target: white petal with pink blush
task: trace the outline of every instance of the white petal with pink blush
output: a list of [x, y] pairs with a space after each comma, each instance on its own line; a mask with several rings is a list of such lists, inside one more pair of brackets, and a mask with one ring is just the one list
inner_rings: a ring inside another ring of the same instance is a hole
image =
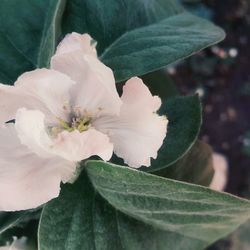
[[[14, 86], [7, 86], [0, 83], [0, 211], [11, 211], [34, 208], [58, 196], [60, 191], [60, 184], [73, 181], [76, 176], [78, 166], [81, 161], [93, 156], [99, 156], [102, 160], [109, 161], [114, 151], [120, 157], [131, 167], [138, 168], [142, 166], [150, 166], [151, 158], [156, 158], [167, 132], [168, 119], [164, 116], [159, 116], [157, 112], [161, 105], [161, 101], [157, 96], [153, 96], [141, 79], [135, 77], [127, 81], [124, 86], [122, 97], [118, 95], [112, 70], [98, 60], [95, 49], [91, 44], [91, 39], [88, 34], [82, 35], [73, 32], [65, 38], [59, 45], [56, 53], [51, 59], [51, 69], [39, 69], [26, 73], [19, 77]], [[15, 123], [6, 123], [14, 119]]]

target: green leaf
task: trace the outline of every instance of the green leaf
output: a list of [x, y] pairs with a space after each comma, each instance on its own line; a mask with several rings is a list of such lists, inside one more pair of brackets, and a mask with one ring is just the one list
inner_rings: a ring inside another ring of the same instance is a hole
[[39, 233], [39, 250], [78, 250], [83, 249], [94, 250], [143, 250], [147, 249], [154, 250], [164, 250], [168, 249], [183, 250], [183, 246], [187, 250], [203, 249], [204, 243], [198, 240], [194, 240], [174, 233], [159, 230], [127, 216], [113, 208], [102, 198], [95, 192], [84, 171], [76, 183], [63, 186], [60, 197], [48, 203], [44, 208], [40, 222]]
[[249, 237], [250, 231], [250, 219], [249, 221], [240, 227], [235, 233], [231, 235], [231, 242], [229, 250], [235, 250], [239, 249], [240, 250], [249, 250], [250, 248], [250, 241]]
[[163, 70], [157, 70], [159, 71], [152, 72], [145, 75], [139, 77], [143, 80], [143, 81], [148, 87], [153, 95], [155, 95], [159, 96], [162, 100], [166, 100], [170, 98], [171, 97], [176, 96], [178, 95], [178, 91], [175, 84], [174, 83], [170, 76]]
[[144, 167], [140, 169], [148, 172], [152, 172], [160, 170], [165, 168], [173, 164], [185, 154], [192, 146], [195, 142], [199, 132], [201, 124], [201, 106], [199, 98], [196, 94], [195, 96], [180, 97], [180, 96], [171, 98], [162, 104], [159, 114], [166, 115], [169, 121], [167, 134], [162, 146], [158, 152], [157, 160], [152, 160], [151, 167], [148, 168]]
[[206, 20], [200, 18], [185, 12], [165, 19], [158, 23], [126, 33], [109, 46], [101, 56], [101, 60], [113, 70], [117, 80], [124, 80], [136, 75], [141, 75], [161, 68], [165, 66], [187, 57], [203, 49], [224, 39], [224, 32]]
[[188, 153], [175, 163], [167, 168], [154, 172], [154, 174], [165, 177], [181, 181], [183, 181], [195, 184], [207, 186], [211, 183], [214, 173], [212, 154], [213, 152], [210, 146], [203, 142], [198, 140], [188, 152]]
[[98, 41], [98, 51], [100, 53], [122, 35], [128, 31], [155, 23], [170, 16], [183, 12], [183, 8], [174, 0], [152, 0], [148, 1], [142, 0], [106, 0], [108, 1], [98, 0], [93, 1], [91, 0], [69, 0], [67, 3], [63, 20], [63, 30], [65, 34], [75, 31], [79, 33], [89, 33], [94, 39]]
[[76, 31], [80, 33], [89, 33], [98, 43], [98, 50], [101, 60], [106, 64], [113, 69], [117, 81], [125, 80], [131, 77], [145, 74], [156, 70], [176, 61], [184, 58], [196, 52], [222, 40], [225, 35], [223, 31], [208, 21], [198, 17], [188, 14], [176, 1], [170, 0], [154, 0], [150, 1], [138, 0], [113, 0], [105, 1], [99, 0], [95, 1], [87, 0], [85, 1], [77, 0], [68, 1], [64, 18], [63, 28], [65, 33]]
[[152, 225], [159, 229], [176, 233], [180, 235], [204, 242], [205, 245], [209, 245], [218, 239], [228, 234], [237, 228], [241, 224], [250, 218], [250, 202], [225, 193], [216, 192], [204, 187], [190, 184], [160, 177], [143, 172], [99, 161], [88, 161], [86, 165], [87, 172], [96, 190], [114, 207], [118, 210], [126, 214], [147, 224]]
[[34, 209], [36, 210], [30, 210], [15, 212], [0, 212], [0, 234], [1, 234], [12, 228], [32, 219], [36, 218], [36, 217], [39, 213], [39, 209]]
[[59, 24], [65, 4], [65, 0], [38, 0], [34, 1], [30, 0], [10, 0], [1, 0], [0, 4], [0, 82], [11, 84], [16, 80], [18, 76], [24, 72], [40, 67], [45, 67], [49, 65], [50, 57], [53, 55], [59, 33]]
[[87, 250], [98, 249], [105, 249], [109, 250], [116, 249], [120, 249], [119, 241], [113, 235], [113, 231], [116, 230], [116, 226], [112, 220], [113, 215], [111, 209], [111, 215], [109, 209], [100, 206], [96, 200], [96, 195], [84, 171], [81, 176], [73, 185], [68, 184], [63, 187], [59, 198], [52, 201], [47, 204], [44, 209], [41, 217], [39, 229], [39, 250], [61, 250], [65, 249], [72, 250], [89, 249]]
[[203, 241], [198, 240], [175, 233], [158, 229], [127, 216], [122, 213], [117, 211], [116, 214], [117, 214], [116, 218], [119, 232], [120, 232], [123, 248], [123, 249], [128, 250], [173, 250], [203, 250], [206, 245]]

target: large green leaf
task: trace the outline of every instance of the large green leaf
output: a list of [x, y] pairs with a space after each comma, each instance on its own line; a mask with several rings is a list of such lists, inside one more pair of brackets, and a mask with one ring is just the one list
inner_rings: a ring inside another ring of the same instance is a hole
[[111, 0], [105, 1], [99, 0], [95, 1], [89, 0], [84, 1], [78, 0], [72, 0], [67, 4], [63, 27], [65, 33], [75, 31], [82, 33], [90, 33], [98, 42], [98, 49], [101, 60], [106, 64], [113, 69], [117, 81], [121, 81], [136, 75], [142, 75], [156, 70], [176, 61], [184, 58], [206, 47], [218, 42], [224, 38], [224, 32], [210, 22], [195, 16], [189, 14], [173, 0], [153, 0], [149, 1], [139, 0]]
[[173, 15], [183, 12], [183, 8], [174, 0], [152, 0], [148, 1], [142, 0], [97, 0], [94, 1], [90, 0], [69, 0], [67, 3], [63, 20], [63, 30], [65, 34], [74, 31], [81, 33], [87, 32], [98, 41], [98, 50], [100, 53], [122, 35], [128, 31], [133, 30], [136, 28], [146, 26], [159, 21]]
[[[230, 248], [227, 250], [249, 250], [250, 248], [250, 240], [249, 236], [250, 232], [250, 219], [248, 222], [243, 225], [233, 234], [232, 234], [230, 239], [231, 241]], [[225, 248], [224, 250], [226, 250]]]
[[116, 79], [123, 80], [133, 76], [147, 73], [163, 67], [176, 61], [187, 57], [211, 45], [220, 41], [224, 38], [224, 32], [206, 20], [200, 18], [185, 12], [165, 19], [158, 23], [126, 33], [109, 46], [101, 56], [101, 60], [108, 66], [113, 69]]
[[99, 161], [88, 161], [86, 165], [87, 172], [96, 190], [114, 207], [120, 211], [132, 217], [163, 230], [172, 232], [201, 241], [208, 245], [233, 231], [241, 224], [250, 218], [250, 202], [225, 193], [216, 192], [204, 187], [167, 179], [135, 170]]
[[104, 249], [111, 250], [120, 249], [119, 239], [112, 236], [117, 229], [112, 220], [113, 215], [111, 209], [111, 215], [109, 209], [99, 206], [96, 200], [96, 194], [84, 172], [74, 185], [68, 184], [63, 187], [59, 198], [48, 203], [44, 208], [40, 222], [39, 231], [39, 249], [42, 250], [78, 250]]
[[40, 67], [44, 67], [48, 66], [51, 56], [53, 55], [59, 33], [59, 27], [58, 23], [62, 14], [64, 8], [65, 0], [21, 0], [1, 0], [0, 3], [0, 82], [11, 84], [15, 81], [18, 76], [24, 72]]
[[212, 154], [213, 152], [210, 146], [203, 142], [198, 140], [188, 152], [188, 153], [179, 160], [174, 164], [170, 166], [159, 171], [154, 172], [154, 174], [173, 179], [187, 182], [200, 185], [209, 186], [212, 180], [214, 173]]
[[143, 250], [147, 249], [154, 250], [183, 250], [184, 245], [186, 250], [203, 250], [204, 242], [186, 237], [170, 232], [157, 229], [127, 216], [113, 208], [102, 198], [96, 194], [85, 173], [83, 173], [74, 185], [68, 184], [63, 187], [59, 198], [48, 203], [44, 208], [40, 222], [39, 235], [39, 250], [46, 250], [98, 250]]

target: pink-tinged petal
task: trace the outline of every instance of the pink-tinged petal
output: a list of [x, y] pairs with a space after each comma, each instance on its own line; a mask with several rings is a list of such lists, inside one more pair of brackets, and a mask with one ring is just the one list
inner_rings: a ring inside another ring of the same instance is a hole
[[113, 144], [110, 143], [108, 136], [100, 132], [90, 128], [90, 129], [81, 133], [77, 130], [72, 132], [64, 131], [58, 134], [56, 138], [49, 136], [48, 132], [45, 126], [45, 117], [43, 113], [37, 110], [29, 110], [22, 108], [17, 111], [16, 118], [15, 127], [19, 138], [22, 144], [28, 147], [30, 151], [34, 152], [34, 153], [43, 158], [49, 158], [57, 155], [58, 156], [70, 161], [77, 162], [88, 158], [93, 155], [98, 155], [104, 160], [108, 160], [111, 158], [113, 150]]
[[213, 153], [213, 159], [214, 175], [212, 180], [210, 184], [210, 188], [217, 191], [223, 191], [225, 188], [227, 183], [228, 175], [228, 163], [226, 158], [222, 155], [217, 153]]
[[71, 52], [73, 51], [77, 51], [81, 50], [84, 52], [83, 53], [91, 55], [97, 57], [97, 53], [95, 47], [90, 43], [93, 41], [91, 37], [87, 34], [81, 34], [73, 32], [73, 33], [66, 35], [65, 37], [58, 46], [56, 51], [56, 55], [58, 55]]
[[82, 111], [86, 110], [92, 114], [118, 114], [120, 110], [121, 101], [117, 92], [115, 84], [115, 80], [111, 69], [107, 67], [96, 58], [87, 54], [85, 54], [81, 51], [73, 51], [73, 52], [62, 54], [56, 55], [52, 57], [51, 66], [54, 69], [68, 75], [71, 79], [77, 83], [72, 90], [72, 98], [73, 106], [80, 107]]
[[49, 151], [50, 146], [52, 145], [52, 141], [48, 134], [47, 130], [45, 126], [45, 115], [41, 111], [37, 110], [29, 110], [22, 108], [17, 111], [16, 115], [15, 126], [18, 136], [22, 144], [28, 146], [29, 150], [35, 153], [41, 157], [50, 158], [51, 154]]
[[[62, 119], [66, 120], [70, 111], [70, 89], [74, 86], [75, 82], [71, 80], [68, 76], [54, 70], [44, 69], [36, 69], [36, 70], [25, 73], [19, 77], [15, 84], [17, 88], [25, 91], [41, 102], [56, 116]], [[33, 109], [37, 109], [35, 106]]]
[[29, 94], [25, 91], [21, 90], [17, 87], [0, 84], [0, 126], [6, 122], [15, 119], [15, 117], [16, 111], [21, 107], [33, 108], [35, 107], [45, 113], [47, 117], [52, 119], [51, 114], [51, 112], [46, 108], [44, 104], [40, 102], [40, 101]]
[[6, 122], [15, 118], [15, 114], [18, 109], [24, 107], [31, 109], [37, 109], [41, 111], [46, 114], [46, 119], [54, 123], [56, 115], [66, 120], [68, 114], [67, 105], [70, 99], [69, 96], [69, 90], [74, 83], [69, 77], [53, 70], [43, 69], [38, 69], [33, 71], [25, 73], [19, 77], [17, 81], [14, 86], [9, 86], [0, 84], [0, 123], [2, 124]]
[[108, 136], [94, 129], [90, 128], [90, 129], [81, 133], [76, 130], [72, 132], [64, 131], [59, 134], [57, 138], [54, 142], [54, 144], [51, 148], [52, 151], [62, 157], [70, 161], [78, 162], [82, 160], [86, 159], [92, 156], [96, 155], [106, 161], [110, 159], [112, 155], [113, 151], [113, 144], [109, 140]]
[[127, 104], [125, 105], [135, 106], [136, 112], [139, 110], [144, 110], [148, 112], [155, 112], [160, 108], [161, 104], [161, 99], [157, 96], [152, 96], [152, 95], [149, 90], [140, 78], [136, 77], [133, 77], [127, 81], [123, 88], [123, 94], [121, 98], [123, 103]]
[[115, 116], [104, 116], [96, 119], [93, 123], [94, 127], [109, 136], [111, 141], [114, 145], [114, 151], [116, 155], [124, 159], [124, 160], [129, 166], [137, 168], [141, 166], [150, 166], [150, 160], [157, 157], [157, 153], [162, 144], [167, 132], [167, 127], [168, 121], [165, 116], [160, 116], [155, 113], [162, 103], [159, 98], [155, 96], [152, 96], [148, 89], [139, 78], [133, 78], [128, 81], [124, 87], [123, 94], [121, 98], [123, 102], [120, 115], [119, 117]]
[[60, 191], [60, 184], [61, 180], [68, 180], [70, 176], [74, 176], [76, 165], [73, 163], [56, 157], [45, 159], [47, 158], [40, 158], [35, 154], [29, 151], [27, 147], [21, 144], [16, 134], [15, 128], [13, 124], [7, 124], [6, 126], [0, 129], [0, 205], [0, 211], [14, 211], [35, 208], [58, 196]]

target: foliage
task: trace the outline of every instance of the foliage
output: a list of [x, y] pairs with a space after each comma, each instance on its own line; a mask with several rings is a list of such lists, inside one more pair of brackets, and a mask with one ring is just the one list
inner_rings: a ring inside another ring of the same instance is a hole
[[[0, 5], [0, 81], [6, 84], [13, 84], [19, 75], [26, 71], [42, 67], [49, 67], [49, 62], [61, 37], [70, 32], [88, 33], [96, 40], [99, 58], [114, 71], [118, 88], [122, 81], [134, 76], [141, 76], [152, 92], [162, 98], [163, 104], [159, 113], [168, 116], [170, 124], [167, 136], [157, 158], [148, 169], [142, 168], [138, 171], [125, 167], [99, 161], [86, 161], [81, 176], [74, 184], [63, 185], [60, 197], [46, 204], [43, 210], [39, 227], [39, 249], [71, 249], [101, 249], [105, 250], [128, 249], [147, 249], [151, 250], [174, 249], [200, 250], [222, 237], [228, 234], [250, 218], [250, 202], [224, 193], [219, 193], [198, 185], [208, 186], [213, 175], [213, 169], [211, 161], [211, 148], [200, 142], [196, 142], [201, 124], [201, 106], [198, 96], [180, 97], [173, 83], [166, 74], [158, 70], [195, 53], [222, 40], [224, 36], [223, 30], [208, 21], [189, 13], [174, 0], [84, 0], [22, 0], [1, 0]], [[0, 231], [6, 233], [21, 222], [28, 212], [0, 214]], [[117, 158], [113, 158], [113, 162], [119, 162]]]

